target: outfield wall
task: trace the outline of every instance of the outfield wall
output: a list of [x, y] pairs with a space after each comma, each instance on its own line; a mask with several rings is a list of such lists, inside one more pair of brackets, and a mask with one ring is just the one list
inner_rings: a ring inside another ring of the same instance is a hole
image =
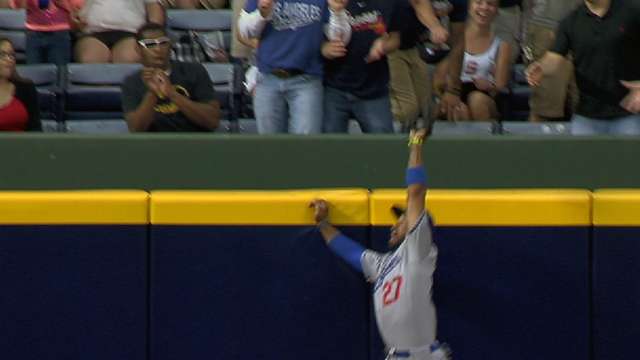
[[148, 318], [148, 193], [140, 191], [101, 191], [97, 192], [70, 192], [0, 193], [0, 324], [0, 358], [29, 360], [58, 359], [87, 359], [104, 360], [127, 359], [146, 359]]
[[[312, 210], [307, 206], [314, 197], [325, 197], [331, 202], [331, 220], [354, 239], [377, 250], [385, 250], [391, 221], [390, 205], [405, 202], [403, 190], [340, 189], [336, 190], [271, 191], [87, 191], [0, 193], [0, 309], [0, 352], [3, 358], [38, 359], [128, 359], [135, 360], [194, 359], [345, 359], [382, 360], [383, 354], [371, 310], [370, 292], [365, 281], [327, 249], [312, 222]], [[440, 253], [433, 294], [439, 317], [439, 338], [452, 346], [458, 359], [539, 359], [543, 349], [545, 359], [601, 360], [633, 357], [637, 330], [632, 321], [640, 310], [635, 300], [640, 270], [635, 264], [634, 236], [640, 233], [640, 192], [629, 190], [507, 190], [429, 190], [426, 202], [436, 221], [435, 238]]]
[[[147, 190], [170, 189], [288, 189], [362, 187], [370, 189], [402, 186], [407, 156], [406, 138], [402, 136], [248, 136], [177, 134], [133, 134], [106, 136], [62, 134], [0, 134], [0, 190], [79, 189], [140, 189]], [[425, 144], [424, 155], [432, 188], [464, 189], [495, 188], [640, 188], [640, 168], [636, 165], [640, 154], [640, 137], [533, 137], [499, 136], [453, 137], [435, 136]]]

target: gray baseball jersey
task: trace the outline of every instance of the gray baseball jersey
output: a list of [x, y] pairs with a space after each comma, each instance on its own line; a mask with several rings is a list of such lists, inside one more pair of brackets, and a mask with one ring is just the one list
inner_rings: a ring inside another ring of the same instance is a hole
[[432, 241], [431, 226], [424, 211], [416, 224], [407, 234], [404, 241], [395, 251], [384, 254], [369, 250], [364, 251], [361, 257], [361, 262], [364, 273], [368, 280], [374, 284], [373, 292], [376, 320], [383, 340], [387, 348], [410, 349], [428, 346], [436, 340], [436, 316], [435, 307], [431, 299], [432, 277], [436, 267], [437, 249]]

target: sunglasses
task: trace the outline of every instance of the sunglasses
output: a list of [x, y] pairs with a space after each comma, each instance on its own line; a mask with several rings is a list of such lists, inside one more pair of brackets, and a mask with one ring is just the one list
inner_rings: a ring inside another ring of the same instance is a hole
[[138, 45], [139, 44], [146, 49], [151, 49], [156, 48], [160, 46], [168, 46], [171, 42], [170, 38], [164, 37], [160, 37], [162, 38], [154, 39], [143, 39], [138, 41]]

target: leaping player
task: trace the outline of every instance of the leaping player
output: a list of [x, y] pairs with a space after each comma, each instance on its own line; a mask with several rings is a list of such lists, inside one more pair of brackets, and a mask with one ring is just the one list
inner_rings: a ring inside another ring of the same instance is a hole
[[406, 211], [398, 206], [391, 209], [399, 219], [392, 228], [388, 244], [396, 250], [384, 254], [367, 249], [344, 235], [327, 221], [329, 212], [327, 201], [320, 199], [314, 200], [311, 204], [315, 211], [315, 219], [318, 228], [329, 248], [356, 270], [363, 273], [369, 282], [373, 283], [373, 295], [377, 324], [386, 347], [387, 359], [428, 360], [448, 360], [450, 352], [446, 346], [439, 344], [436, 340], [436, 310], [431, 298], [432, 276], [436, 266], [437, 248], [432, 239], [431, 220], [425, 209], [426, 181], [426, 173], [422, 163], [422, 145], [427, 133], [424, 129], [411, 131], [409, 142], [410, 151], [406, 179], [408, 193]]

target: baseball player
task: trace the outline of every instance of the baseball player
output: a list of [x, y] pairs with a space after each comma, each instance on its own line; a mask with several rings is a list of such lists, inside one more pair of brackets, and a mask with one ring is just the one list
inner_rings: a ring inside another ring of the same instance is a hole
[[436, 265], [437, 249], [432, 240], [431, 221], [425, 210], [426, 176], [421, 157], [423, 142], [427, 132], [423, 129], [411, 131], [409, 143], [410, 153], [406, 177], [408, 194], [406, 210], [395, 206], [391, 209], [398, 217], [397, 223], [391, 228], [389, 246], [398, 248], [385, 254], [366, 249], [344, 235], [328, 222], [328, 203], [321, 199], [314, 200], [311, 204], [315, 211], [315, 219], [318, 228], [329, 247], [353, 268], [363, 273], [369, 282], [373, 283], [373, 293], [376, 319], [381, 335], [386, 347], [387, 359], [428, 360], [440, 360], [449, 359], [449, 351], [447, 347], [439, 344], [436, 340], [436, 311], [431, 299], [432, 277]]

